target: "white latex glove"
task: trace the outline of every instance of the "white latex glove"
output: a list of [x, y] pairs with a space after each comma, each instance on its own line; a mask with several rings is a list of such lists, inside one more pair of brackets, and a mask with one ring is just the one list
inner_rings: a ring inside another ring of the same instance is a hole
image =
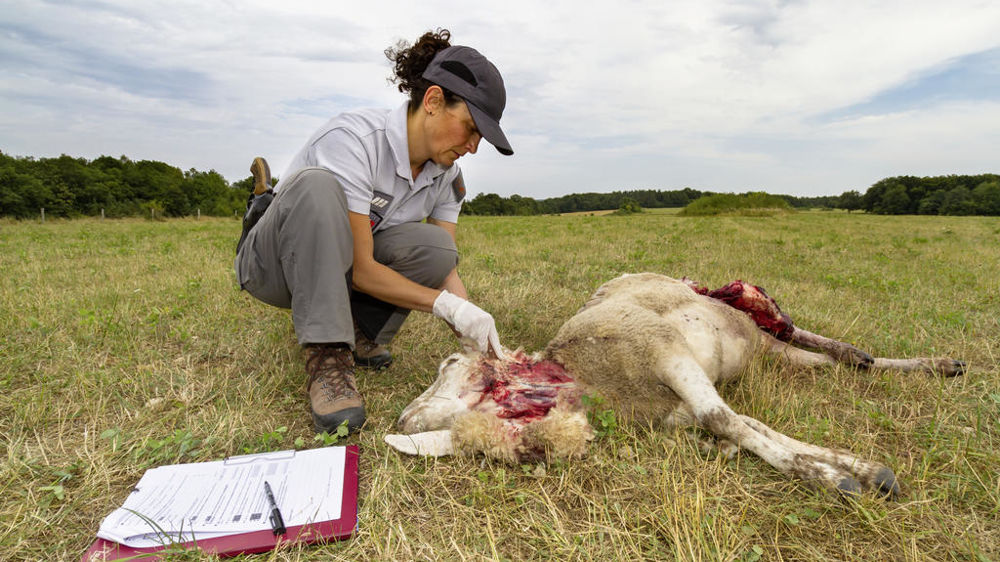
[[505, 359], [493, 317], [489, 314], [472, 303], [444, 290], [433, 303], [433, 314], [451, 324], [457, 332], [461, 333], [463, 347], [485, 353], [492, 349], [499, 359]]

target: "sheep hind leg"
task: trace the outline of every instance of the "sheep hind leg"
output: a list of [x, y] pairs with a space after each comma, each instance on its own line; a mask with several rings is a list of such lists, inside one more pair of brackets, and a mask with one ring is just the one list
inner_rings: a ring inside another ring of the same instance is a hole
[[[768, 352], [788, 364], [798, 367], [808, 367], [824, 365], [834, 365], [841, 363], [868, 369], [897, 371], [902, 372], [919, 372], [949, 377], [963, 375], [967, 365], [962, 361], [944, 357], [934, 358], [914, 358], [902, 359], [875, 357], [869, 356], [870, 363], [865, 364], [850, 360], [844, 360], [838, 355], [849, 354], [849, 350], [838, 353], [817, 353], [796, 347], [765, 334], [764, 340]], [[804, 339], [792, 339], [796, 343], [803, 341], [814, 342], [801, 344], [814, 347], [817, 340], [810, 338]], [[834, 343], [843, 343], [803, 331], [817, 338], [822, 338]], [[796, 335], [801, 330], [796, 329]]]
[[906, 372], [920, 372], [947, 377], [959, 376], [965, 374], [966, 366], [964, 361], [943, 357], [936, 358], [911, 358], [907, 359], [875, 358], [873, 368], [883, 370], [890, 370]]
[[891, 500], [896, 499], [900, 494], [900, 489], [895, 475], [892, 470], [881, 464], [861, 459], [846, 451], [840, 451], [802, 442], [774, 430], [762, 422], [748, 416], [741, 415], [740, 419], [749, 426], [759, 433], [792, 449], [822, 460], [835, 466], [839, 467], [855, 476], [862, 486], [875, 491], [881, 496]]
[[829, 338], [795, 327], [791, 340], [794, 344], [821, 350], [838, 362], [866, 369], [892, 370], [906, 372], [921, 372], [949, 377], [964, 374], [966, 365], [963, 361], [955, 360], [948, 358], [919, 358], [903, 359], [881, 358], [874, 357], [850, 344]]
[[804, 350], [765, 334], [764, 341], [766, 346], [766, 350], [769, 354], [774, 356], [782, 362], [795, 367], [833, 366], [839, 362], [836, 359], [826, 354]]
[[834, 359], [838, 362], [862, 368], [869, 368], [874, 362], [874, 358], [868, 353], [850, 344], [819, 335], [795, 326], [791, 336], [791, 343], [805, 347], [819, 349]]
[[656, 371], [660, 382], [670, 387], [694, 413], [698, 425], [741, 448], [747, 449], [784, 474], [821, 486], [845, 496], [857, 496], [863, 487], [850, 472], [812, 455], [798, 452], [758, 431], [749, 425], [725, 403], [704, 371], [693, 359], [674, 355], [660, 358]]

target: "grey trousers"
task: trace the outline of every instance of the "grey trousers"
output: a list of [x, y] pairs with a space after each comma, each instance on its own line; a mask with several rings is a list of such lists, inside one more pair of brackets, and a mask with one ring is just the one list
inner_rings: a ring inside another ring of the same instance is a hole
[[[404, 322], [410, 311], [351, 289], [351, 271], [353, 259], [353, 237], [349, 223], [346, 196], [335, 176], [325, 168], [305, 168], [289, 178], [260, 220], [250, 232], [235, 261], [236, 274], [240, 287], [267, 304], [290, 309], [297, 338], [300, 344], [319, 343], [346, 343], [354, 347], [354, 321], [367, 337], [378, 343], [389, 343]], [[426, 287], [440, 288], [458, 262], [457, 249], [451, 236], [442, 228], [424, 223], [412, 222], [383, 229], [373, 235], [375, 260]]]

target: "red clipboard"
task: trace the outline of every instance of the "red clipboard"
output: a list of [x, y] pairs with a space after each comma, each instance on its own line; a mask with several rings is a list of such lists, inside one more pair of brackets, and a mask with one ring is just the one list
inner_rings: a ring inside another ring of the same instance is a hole
[[226, 557], [270, 551], [285, 545], [318, 543], [346, 539], [353, 535], [357, 526], [358, 492], [358, 467], [359, 451], [357, 445], [348, 445], [346, 449], [341, 514], [340, 519], [289, 527], [284, 535], [275, 536], [270, 529], [173, 545], [167, 547], [135, 548], [98, 538], [83, 555], [82, 562], [98, 562], [127, 559], [135, 556], [144, 561], [157, 561], [161, 559], [156, 553], [167, 548], [197, 549], [222, 557]]

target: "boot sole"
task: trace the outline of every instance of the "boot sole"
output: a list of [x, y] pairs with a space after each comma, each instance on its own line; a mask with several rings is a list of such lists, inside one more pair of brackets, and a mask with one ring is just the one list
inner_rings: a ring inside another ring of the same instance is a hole
[[250, 168], [254, 181], [254, 195], [262, 195], [270, 187], [271, 177], [269, 167], [265, 159], [261, 157], [256, 157], [253, 161]]
[[365, 409], [362, 407], [351, 407], [322, 416], [312, 413], [316, 433], [321, 433], [326, 432], [331, 434], [335, 432], [340, 425], [346, 420], [348, 423], [348, 429], [351, 434], [357, 431], [364, 425], [366, 418]]
[[354, 359], [356, 365], [377, 370], [381, 370], [389, 367], [393, 361], [393, 358], [391, 354], [385, 354], [367, 358], [360, 357], [355, 354]]

